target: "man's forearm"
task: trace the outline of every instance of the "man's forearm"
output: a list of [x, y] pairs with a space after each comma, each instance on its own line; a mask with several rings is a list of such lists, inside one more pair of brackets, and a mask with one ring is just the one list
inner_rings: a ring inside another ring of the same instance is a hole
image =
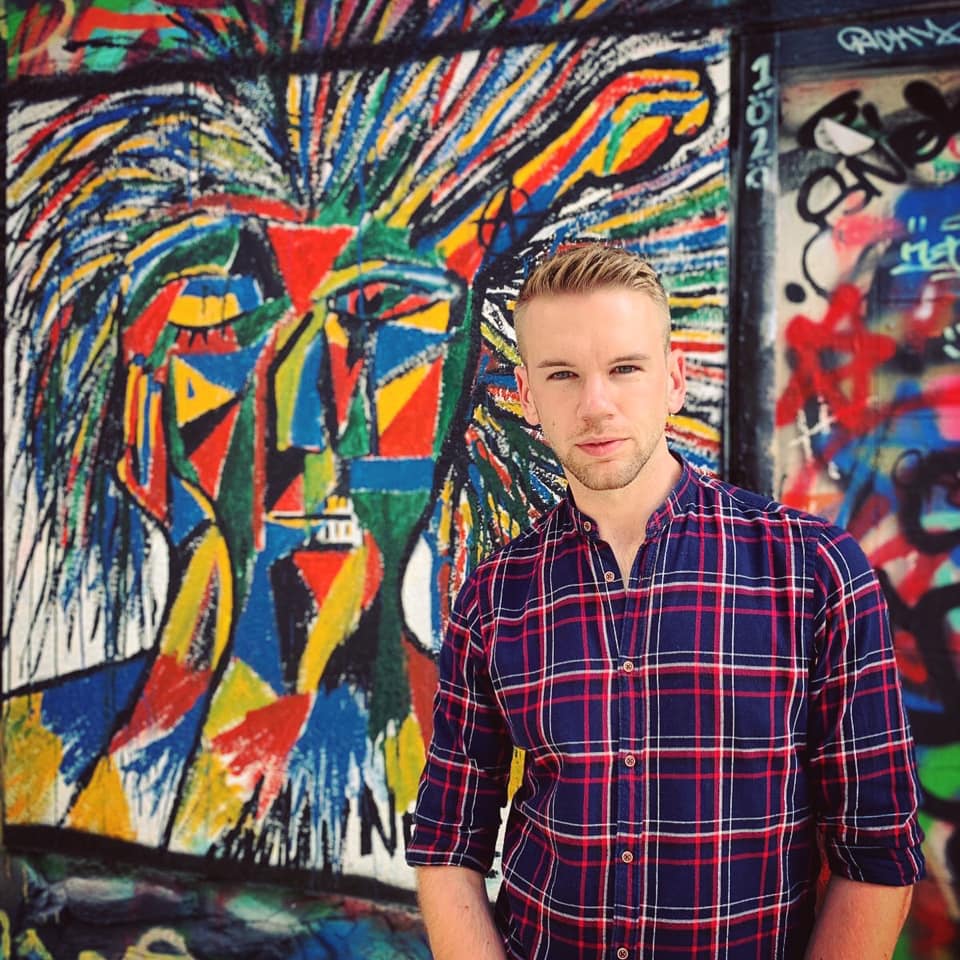
[[834, 875], [829, 882], [806, 953], [806, 960], [890, 960], [898, 937], [906, 918], [912, 896], [912, 887], [893, 887], [858, 882]]
[[478, 872], [462, 867], [441, 866], [437, 867], [418, 867], [417, 872], [418, 896], [434, 960], [506, 960], [506, 954], [498, 932], [494, 924], [483, 878]]

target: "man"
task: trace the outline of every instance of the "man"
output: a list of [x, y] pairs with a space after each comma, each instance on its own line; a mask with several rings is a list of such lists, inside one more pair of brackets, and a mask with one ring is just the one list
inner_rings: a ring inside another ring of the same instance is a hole
[[[881, 590], [852, 537], [819, 519], [696, 473], [671, 453], [664, 434], [667, 417], [681, 410], [685, 393], [684, 357], [670, 348], [667, 298], [652, 268], [628, 251], [590, 243], [563, 249], [536, 268], [522, 287], [514, 315], [522, 364], [516, 372], [524, 418], [541, 428], [569, 483], [569, 495], [526, 532], [478, 567], [459, 593], [441, 654], [434, 734], [422, 780], [408, 861], [417, 867], [422, 910], [436, 957], [504, 958], [695, 957], [752, 958], [889, 958], [909, 904], [909, 887], [923, 871], [912, 751]], [[491, 917], [482, 880], [491, 865], [514, 745], [526, 751], [523, 781], [512, 801], [503, 851], [503, 886]], [[823, 903], [813, 916], [822, 849], [831, 874]]]

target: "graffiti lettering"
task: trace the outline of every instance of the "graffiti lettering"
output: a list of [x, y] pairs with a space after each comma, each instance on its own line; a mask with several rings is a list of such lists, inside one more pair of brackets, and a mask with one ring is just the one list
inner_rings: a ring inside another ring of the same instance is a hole
[[[861, 90], [847, 91], [817, 110], [801, 127], [797, 137], [801, 146], [839, 155], [836, 164], [820, 166], [807, 176], [798, 190], [796, 205], [800, 217], [819, 228], [805, 248], [803, 267], [806, 278], [821, 296], [826, 290], [814, 281], [808, 262], [809, 249], [820, 235], [833, 229], [831, 218], [835, 211], [848, 215], [862, 210], [883, 192], [884, 186], [905, 184], [914, 167], [937, 157], [960, 129], [960, 101], [951, 106], [937, 88], [924, 81], [911, 81], [903, 90], [903, 99], [918, 117], [891, 129], [885, 128], [875, 104], [861, 101]], [[930, 253], [926, 260], [949, 261], [950, 251], [949, 247]], [[920, 257], [919, 249], [910, 256]]]
[[[899, 261], [890, 272], [895, 275], [912, 274], [927, 274], [933, 281], [960, 275], [960, 236], [948, 231], [960, 231], [960, 220], [950, 217], [940, 225], [945, 234], [941, 240], [927, 236], [902, 241], [899, 248]], [[927, 233], [927, 217], [921, 217], [918, 222], [908, 224], [912, 232]]]
[[769, 54], [762, 54], [751, 63], [751, 70], [756, 76], [749, 94], [745, 111], [745, 119], [748, 127], [751, 146], [747, 158], [747, 170], [745, 176], [745, 184], [750, 189], [761, 189], [768, 185], [772, 165], [774, 138], [771, 134], [770, 127], [775, 118], [775, 108], [776, 89], [771, 74], [771, 59]]
[[902, 25], [870, 28], [862, 26], [848, 26], [840, 30], [837, 35], [837, 42], [846, 51], [862, 57], [870, 52], [881, 52], [887, 54], [929, 47], [936, 47], [960, 44], [960, 21], [949, 26], [944, 26], [928, 17], [924, 20], [923, 25]]

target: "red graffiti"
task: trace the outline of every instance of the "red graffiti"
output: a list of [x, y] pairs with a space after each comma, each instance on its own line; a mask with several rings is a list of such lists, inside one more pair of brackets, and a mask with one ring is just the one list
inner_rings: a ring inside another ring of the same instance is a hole
[[886, 413], [870, 406], [871, 378], [875, 369], [893, 357], [897, 349], [896, 341], [891, 337], [871, 332], [864, 323], [863, 299], [860, 290], [852, 284], [843, 284], [834, 292], [826, 312], [819, 322], [799, 313], [789, 320], [785, 332], [786, 342], [792, 354], [792, 374], [776, 406], [776, 425], [783, 426], [793, 422], [809, 401], [820, 399], [827, 405], [832, 416], [839, 425], [859, 431], [866, 430], [886, 417]]

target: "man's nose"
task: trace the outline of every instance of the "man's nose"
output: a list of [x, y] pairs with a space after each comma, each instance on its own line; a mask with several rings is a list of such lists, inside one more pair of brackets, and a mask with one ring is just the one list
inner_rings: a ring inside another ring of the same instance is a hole
[[615, 410], [612, 394], [612, 388], [607, 377], [601, 374], [586, 374], [581, 381], [581, 390], [579, 400], [579, 413], [585, 419], [590, 419], [598, 417], [610, 416]]

